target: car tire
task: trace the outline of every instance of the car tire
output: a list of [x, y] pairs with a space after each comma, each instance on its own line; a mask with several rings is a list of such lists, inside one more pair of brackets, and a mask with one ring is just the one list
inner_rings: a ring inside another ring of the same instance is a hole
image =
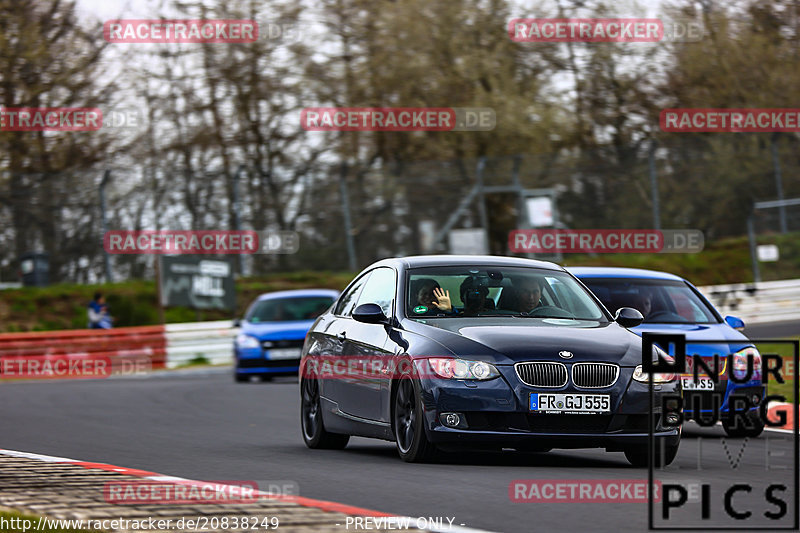
[[727, 436], [735, 438], [747, 437], [752, 438], [758, 437], [763, 431], [765, 427], [765, 423], [757, 413], [752, 412], [747, 414], [747, 416], [750, 427], [734, 427], [735, 422], [723, 416], [722, 421], [723, 428]]
[[424, 415], [420, 395], [417, 388], [416, 381], [408, 376], [403, 376], [399, 381], [393, 395], [392, 404], [392, 426], [395, 437], [395, 442], [399, 455], [404, 461], [414, 463], [427, 462], [433, 459], [436, 453], [436, 447], [428, 440], [424, 425]]
[[319, 390], [319, 382], [315, 379], [303, 379], [300, 384], [301, 396], [301, 429], [305, 444], [312, 449], [342, 449], [347, 446], [350, 435], [331, 433], [324, 429]]
[[[677, 455], [679, 448], [680, 441], [679, 440], [673, 445], [669, 444], [663, 439], [657, 439], [655, 442], [656, 447], [654, 461], [654, 467], [668, 466], [673, 462]], [[626, 448], [624, 452], [626, 458], [633, 467], [647, 467], [649, 463], [648, 448], [646, 444], [643, 446], [634, 446]], [[663, 456], [663, 465], [662, 462], [662, 456], [661, 452], [662, 446], [666, 446]]]
[[245, 383], [250, 381], [250, 375], [244, 374], [234, 373], [234, 379], [236, 383]]

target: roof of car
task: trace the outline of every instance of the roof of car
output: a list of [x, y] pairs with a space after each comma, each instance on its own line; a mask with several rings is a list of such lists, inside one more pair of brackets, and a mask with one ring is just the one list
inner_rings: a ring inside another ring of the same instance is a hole
[[614, 267], [593, 267], [568, 267], [567, 270], [575, 276], [579, 278], [628, 278], [649, 279], [679, 281], [685, 281], [683, 278], [666, 272], [645, 269]]
[[551, 270], [563, 271], [562, 267], [554, 263], [517, 257], [482, 255], [419, 255], [385, 259], [372, 265], [372, 267], [383, 266], [393, 266], [407, 269], [412, 268], [442, 266], [468, 266], [523, 267], [541, 268]]
[[339, 294], [339, 291], [328, 289], [299, 289], [297, 290], [289, 290], [266, 293], [259, 295], [257, 299], [258, 301], [270, 299], [274, 299], [292, 297], [304, 297], [327, 296], [337, 298]]

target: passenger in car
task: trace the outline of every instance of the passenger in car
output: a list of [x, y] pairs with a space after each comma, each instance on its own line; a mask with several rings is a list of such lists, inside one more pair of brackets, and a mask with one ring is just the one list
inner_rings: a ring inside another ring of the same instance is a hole
[[438, 282], [433, 279], [427, 278], [418, 281], [416, 286], [417, 306], [424, 306], [431, 311], [436, 310], [448, 312], [452, 311], [452, 306], [449, 292], [442, 289]]
[[462, 283], [459, 290], [462, 302], [465, 304], [462, 312], [466, 315], [474, 315], [487, 310], [491, 310], [495, 309], [494, 301], [488, 298], [489, 292], [488, 286], [480, 279], [474, 276], [468, 276]]

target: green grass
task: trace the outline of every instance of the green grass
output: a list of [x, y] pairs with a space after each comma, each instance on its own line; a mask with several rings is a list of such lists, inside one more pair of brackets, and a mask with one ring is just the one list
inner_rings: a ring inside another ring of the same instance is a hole
[[[797, 369], [794, 369], [794, 376], [789, 376], [785, 378], [783, 384], [776, 381], [771, 374], [767, 384], [768, 394], [783, 396], [786, 398], [786, 402], [792, 403], [795, 401], [794, 390], [794, 384], [797, 377]], [[756, 346], [762, 355], [769, 354], [777, 355], [783, 358], [793, 359], [793, 346], [789, 344], [757, 343]], [[790, 338], [789, 340], [799, 341], [800, 338]]]
[[[156, 286], [153, 281], [134, 280], [119, 283], [98, 285], [59, 284], [46, 287], [30, 287], [0, 291], [0, 332], [38, 331], [86, 328], [86, 306], [97, 290], [104, 292], [116, 327], [154, 325], [159, 323]], [[262, 293], [288, 289], [321, 288], [343, 289], [356, 274], [349, 272], [323, 272], [302, 271], [239, 279], [236, 283], [237, 295], [237, 307], [234, 313], [224, 310], [208, 310], [200, 311], [179, 307], [165, 309], [165, 322], [174, 323], [228, 319], [241, 316], [255, 297]]]
[[[28, 515], [13, 511], [0, 511], [0, 533], [28, 533], [35, 531], [40, 518], [38, 516]], [[95, 530], [63, 528], [54, 528], [50, 527], [41, 531], [60, 533], [93, 533], [91, 532], [100, 533]], [[25, 520], [29, 521], [26, 524]]]

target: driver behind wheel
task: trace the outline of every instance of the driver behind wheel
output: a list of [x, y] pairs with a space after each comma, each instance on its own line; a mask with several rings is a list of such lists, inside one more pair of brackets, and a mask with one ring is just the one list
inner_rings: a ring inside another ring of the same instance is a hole
[[542, 282], [537, 278], [525, 277], [518, 280], [515, 284], [515, 288], [518, 295], [518, 311], [522, 313], [529, 313], [535, 309], [544, 306], [541, 300], [542, 292]]
[[652, 310], [652, 295], [648, 292], [640, 292], [637, 299], [636, 305], [633, 306], [639, 310], [645, 319], [651, 314]]

